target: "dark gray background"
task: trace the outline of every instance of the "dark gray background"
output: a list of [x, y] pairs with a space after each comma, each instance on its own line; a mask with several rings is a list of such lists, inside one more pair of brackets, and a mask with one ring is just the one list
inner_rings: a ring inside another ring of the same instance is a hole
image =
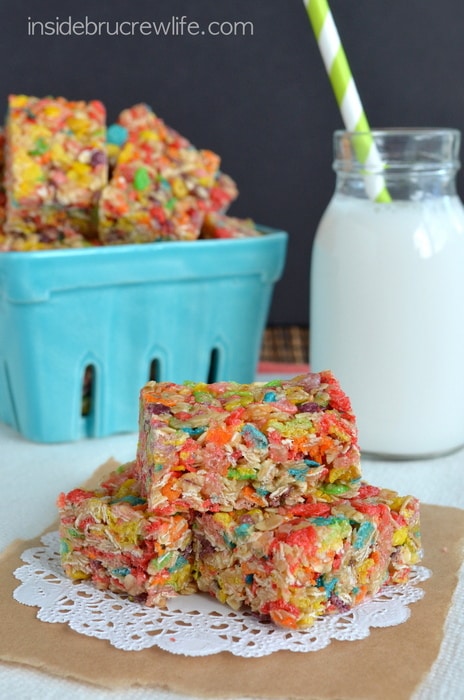
[[[320, 216], [332, 193], [335, 178], [331, 169], [332, 132], [343, 125], [301, 0], [93, 0], [65, 1], [0, 0], [0, 100], [5, 112], [7, 93], [22, 92], [39, 96], [60, 94], [70, 99], [102, 99], [112, 120], [121, 109], [141, 100], [150, 104], [159, 115], [199, 147], [211, 148], [222, 156], [224, 170], [237, 180], [241, 193], [230, 213], [289, 231], [290, 237], [286, 271], [275, 291], [270, 320], [274, 324], [308, 324], [308, 276], [311, 242]], [[439, 126], [464, 127], [464, 2], [456, 0], [332, 0], [331, 5], [371, 126]], [[183, 15], [203, 26], [212, 21], [253, 21], [254, 36], [229, 36], [44, 37], [28, 35], [28, 17], [42, 21], [67, 18], [70, 14], [74, 20], [164, 20]]]

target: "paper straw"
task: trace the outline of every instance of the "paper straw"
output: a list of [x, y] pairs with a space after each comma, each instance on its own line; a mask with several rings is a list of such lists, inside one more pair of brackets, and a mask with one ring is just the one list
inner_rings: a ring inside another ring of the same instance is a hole
[[392, 201], [383, 177], [377, 172], [385, 168], [370, 130], [369, 124], [364, 110], [330, 9], [327, 0], [303, 0], [320, 50], [325, 67], [327, 72], [347, 131], [363, 133], [359, 138], [354, 139], [354, 147], [359, 162], [366, 167], [365, 181], [366, 191], [370, 199], [381, 202]]

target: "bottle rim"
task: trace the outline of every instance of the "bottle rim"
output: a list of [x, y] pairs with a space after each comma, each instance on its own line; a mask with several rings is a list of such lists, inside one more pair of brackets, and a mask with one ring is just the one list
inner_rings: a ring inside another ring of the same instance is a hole
[[[363, 131], [335, 130], [333, 139], [334, 157], [333, 167], [335, 171], [381, 173], [387, 171], [398, 171], [411, 170], [425, 172], [458, 170], [461, 164], [459, 159], [461, 136], [460, 129], [449, 127], [386, 127]], [[373, 143], [377, 150], [377, 157], [372, 159], [366, 157]]]
[[460, 129], [452, 127], [377, 127], [367, 131], [354, 131], [339, 129], [334, 132], [335, 136], [340, 135], [351, 135], [357, 137], [363, 137], [383, 135], [394, 135], [399, 136], [403, 135], [407, 136], [414, 135], [426, 137], [427, 136], [436, 136], [440, 134], [447, 135], [453, 135], [459, 137], [461, 133]]

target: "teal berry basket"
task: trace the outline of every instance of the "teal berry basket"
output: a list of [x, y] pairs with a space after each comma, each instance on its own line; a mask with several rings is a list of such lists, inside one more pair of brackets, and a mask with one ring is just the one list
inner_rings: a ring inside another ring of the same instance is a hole
[[0, 253], [0, 421], [10, 425], [29, 440], [37, 442], [63, 442], [137, 431], [139, 390], [149, 379], [178, 382], [253, 381], [275, 282], [281, 277], [286, 259], [287, 233], [260, 226], [263, 235], [256, 238], [159, 243], [70, 250]]

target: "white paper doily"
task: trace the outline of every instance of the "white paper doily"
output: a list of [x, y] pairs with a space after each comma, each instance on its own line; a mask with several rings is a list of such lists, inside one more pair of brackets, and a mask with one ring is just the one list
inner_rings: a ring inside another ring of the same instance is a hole
[[334, 614], [320, 619], [307, 631], [295, 631], [278, 628], [271, 623], [260, 622], [254, 614], [243, 611], [235, 612], [207, 595], [197, 594], [170, 599], [166, 609], [151, 608], [106, 591], [99, 591], [87, 582], [73, 582], [65, 577], [60, 563], [58, 531], [42, 537], [43, 545], [26, 550], [21, 557], [25, 564], [13, 573], [21, 583], [14, 592], [14, 598], [22, 604], [39, 607], [37, 616], [41, 621], [66, 623], [78, 633], [106, 640], [119, 649], [136, 651], [155, 646], [170, 652], [190, 656], [204, 656], [226, 651], [238, 656], [247, 657], [265, 656], [279, 650], [307, 652], [320, 650], [330, 644], [331, 640], [350, 641], [368, 637], [371, 627], [395, 626], [406, 621], [410, 614], [408, 605], [422, 598], [425, 592], [416, 585], [432, 575], [426, 567], [415, 567], [410, 581], [406, 584], [384, 587], [378, 595], [347, 613]]

